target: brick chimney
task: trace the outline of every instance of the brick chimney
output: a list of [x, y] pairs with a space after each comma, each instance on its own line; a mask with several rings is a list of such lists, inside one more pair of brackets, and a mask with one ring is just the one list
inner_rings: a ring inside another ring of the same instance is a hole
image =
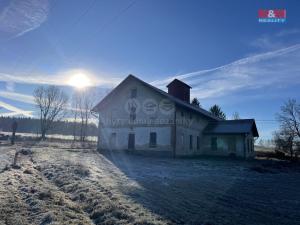
[[190, 103], [190, 91], [191, 87], [185, 83], [177, 79], [174, 79], [172, 82], [167, 85], [168, 91], [169, 94], [175, 97], [188, 103]]

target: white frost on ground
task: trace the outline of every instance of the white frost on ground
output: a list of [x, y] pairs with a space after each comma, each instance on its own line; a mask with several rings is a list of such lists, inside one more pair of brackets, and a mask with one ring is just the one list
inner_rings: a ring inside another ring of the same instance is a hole
[[17, 224], [17, 220], [12, 220], [10, 214], [19, 215], [12, 218], [21, 218], [22, 224], [56, 223], [61, 224], [90, 224], [228, 224], [287, 224], [300, 224], [300, 178], [299, 167], [293, 168], [278, 165], [264, 166], [264, 162], [251, 162], [215, 159], [183, 159], [155, 158], [112, 152], [103, 155], [90, 148], [71, 147], [69, 143], [53, 143], [41, 142], [33, 145], [22, 143], [14, 147], [6, 146], [0, 146], [0, 159], [10, 160], [16, 149], [29, 148], [33, 153], [29, 156], [20, 155], [20, 161], [21, 169], [11, 169], [0, 173], [0, 218], [8, 224]]

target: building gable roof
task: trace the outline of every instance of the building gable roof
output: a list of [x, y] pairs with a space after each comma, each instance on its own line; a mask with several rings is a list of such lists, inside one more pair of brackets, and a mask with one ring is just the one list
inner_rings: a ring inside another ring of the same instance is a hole
[[130, 74], [115, 88], [97, 104], [92, 110], [92, 111], [97, 112], [107, 105], [108, 105], [112, 97], [117, 95], [118, 94], [118, 90], [122, 88], [126, 83], [131, 81], [134, 80], [139, 82], [143, 85], [162, 95], [179, 106], [195, 112], [200, 114], [211, 119], [215, 121], [219, 121], [222, 119], [220, 119], [209, 112], [201, 108], [197, 107], [196, 107], [173, 96], [160, 89], [153, 86]]
[[210, 122], [206, 127], [204, 130], [204, 134], [235, 134], [248, 133], [252, 132], [254, 137], [258, 137], [259, 136], [257, 128], [254, 119], [241, 119], [239, 120], [227, 120], [214, 122]]

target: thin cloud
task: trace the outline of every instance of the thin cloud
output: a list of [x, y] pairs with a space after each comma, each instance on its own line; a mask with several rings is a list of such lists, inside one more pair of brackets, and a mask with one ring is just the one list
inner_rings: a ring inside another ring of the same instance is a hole
[[14, 82], [8, 81], [10, 82], [6, 82], [6, 90], [12, 92], [14, 92], [14, 88], [15, 88]]
[[[0, 101], [0, 109], [3, 108], [11, 112], [8, 112], [10, 113], [14, 113], [14, 115], [17, 115], [29, 117], [33, 117], [32, 113], [34, 112], [30, 111], [26, 111], [9, 104], [4, 102]], [[9, 114], [7, 113], [1, 113], [0, 115], [7, 114]]]
[[13, 37], [17, 37], [37, 28], [44, 22], [45, 22], [48, 16], [49, 12], [49, 4], [48, 0], [21, 0], [23, 1], [16, 0], [12, 0], [5, 8], [0, 11], [0, 31], [9, 35]]
[[[273, 50], [277, 49], [282, 48], [285, 46], [285, 42], [284, 41], [275, 39], [274, 36], [270, 37], [270, 35], [262, 35], [262, 36], [258, 38], [249, 44], [252, 46], [259, 49], [266, 50]], [[277, 37], [281, 37], [283, 36], [279, 36]]]
[[300, 33], [300, 29], [294, 28], [296, 29], [289, 29], [283, 30], [275, 34], [275, 36], [280, 37], [287, 36], [291, 35], [298, 34]]
[[30, 104], [34, 104], [34, 100], [33, 96], [29, 95], [27, 95], [19, 93], [8, 91], [0, 91], [0, 97], [6, 98], [12, 100], [26, 103]]
[[272, 85], [277, 86], [300, 83], [300, 69], [299, 65], [300, 55], [300, 43], [292, 46], [274, 51], [272, 51], [243, 58], [226, 65], [207, 70], [203, 70], [177, 76], [171, 77], [161, 81], [155, 81], [151, 83], [154, 85], [163, 88], [172, 80], [176, 78], [183, 80], [193, 87], [193, 95], [203, 99], [204, 98], [219, 97], [233, 92], [239, 90], [261, 88]]
[[271, 34], [264, 34], [259, 37], [251, 42], [250, 41], [250, 46], [254, 47], [260, 50], [267, 51], [275, 50], [278, 49], [283, 48], [289, 44], [287, 43], [293, 43], [290, 41], [295, 40], [299, 40], [298, 34], [300, 33], [300, 29], [287, 29]]
[[71, 70], [69, 71], [60, 73], [52, 75], [43, 74], [39, 75], [35, 75], [15, 74], [14, 75], [7, 73], [0, 73], [0, 81], [6, 82], [10, 82], [26, 84], [32, 84], [49, 85], [66, 86], [70, 86], [70, 82], [69, 81], [71, 76], [78, 73], [83, 73], [87, 75], [91, 80], [91, 85], [93, 86], [110, 87], [114, 86], [120, 82], [120, 79], [111, 77], [109, 79], [102, 77], [96, 76], [86, 71], [82, 70]]

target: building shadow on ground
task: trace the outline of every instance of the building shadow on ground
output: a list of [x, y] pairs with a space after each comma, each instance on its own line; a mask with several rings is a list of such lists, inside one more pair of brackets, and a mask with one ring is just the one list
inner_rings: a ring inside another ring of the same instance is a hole
[[231, 160], [219, 158], [179, 159], [144, 156], [134, 154], [126, 152], [112, 151], [106, 151], [101, 153], [108, 160], [116, 166], [131, 181], [138, 185], [133, 185], [130, 183], [121, 183], [119, 187], [120, 191], [134, 201], [158, 215], [171, 221], [176, 224], [275, 224], [295, 224], [295, 221], [300, 221], [300, 206], [296, 203], [300, 198], [300, 194], [297, 189], [300, 185], [300, 178], [299, 173], [260, 173], [249, 168], [256, 166], [257, 162], [247, 162], [239, 160]]

